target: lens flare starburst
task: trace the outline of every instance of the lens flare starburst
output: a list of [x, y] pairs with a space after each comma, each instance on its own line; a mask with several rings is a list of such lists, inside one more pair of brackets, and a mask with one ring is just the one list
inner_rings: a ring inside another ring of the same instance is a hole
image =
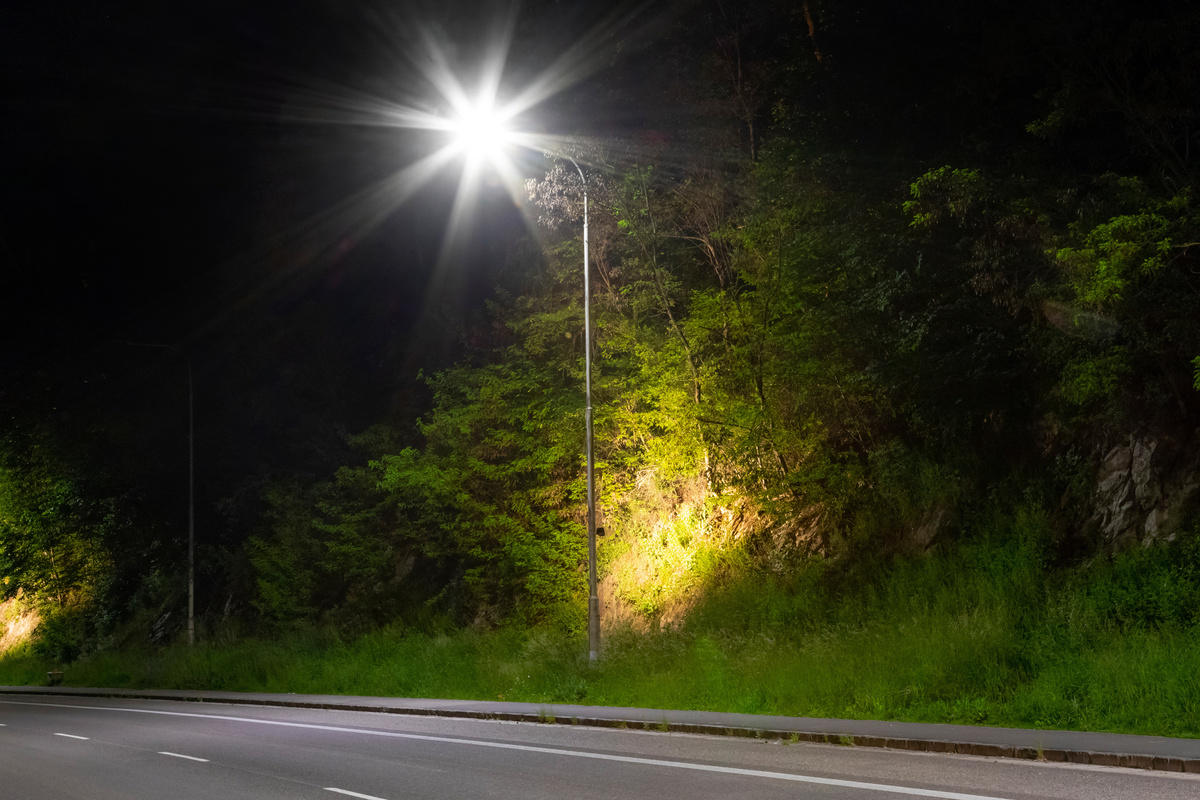
[[451, 121], [450, 130], [454, 138], [454, 146], [473, 160], [485, 159], [491, 161], [503, 156], [503, 149], [511, 135], [506, 118], [502, 113], [497, 113], [490, 103], [481, 102], [461, 112], [457, 118]]
[[[522, 158], [540, 158], [543, 153], [555, 153], [571, 143], [572, 138], [524, 132], [522, 123], [534, 108], [588, 75], [604, 63], [601, 57], [615, 29], [628, 23], [628, 17], [619, 17], [593, 30], [587, 40], [573, 44], [564, 55], [551, 59], [551, 66], [506, 96], [504, 76], [512, 39], [512, 21], [494, 28], [477, 64], [452, 65], [446, 54], [457, 49], [427, 33], [421, 39], [420, 58], [414, 60], [438, 105], [446, 111], [440, 113], [425, 111], [398, 104], [390, 106], [385, 113], [388, 123], [397, 127], [440, 132], [447, 136], [444, 145], [407, 171], [409, 175], [428, 174], [420, 165], [425, 162], [441, 164], [456, 159], [461, 162], [461, 172], [439, 259], [439, 268], [462, 231], [484, 175], [489, 175], [501, 185], [534, 228], [533, 219], [525, 212], [524, 177], [519, 165]], [[461, 76], [465, 71], [473, 72], [476, 78], [468, 83]]]
[[609, 16], [568, 40], [535, 36], [537, 49], [519, 48], [520, 64], [509, 65], [516, 19], [513, 8], [475, 26], [474, 35], [463, 40], [450, 39], [436, 22], [413, 19], [407, 12], [383, 12], [371, 20], [373, 30], [362, 46], [376, 45], [391, 63], [392, 79], [380, 79], [370, 90], [325, 82], [287, 80], [289, 101], [281, 119], [293, 123], [395, 130], [401, 152], [413, 153], [417, 143], [429, 142], [428, 150], [399, 167], [388, 170], [357, 191], [293, 227], [287, 237], [290, 250], [316, 262], [324, 255], [335, 259], [372, 233], [399, 209], [457, 171], [457, 185], [435, 272], [440, 272], [456, 242], [463, 242], [483, 181], [503, 187], [532, 228], [537, 228], [526, 203], [524, 178], [544, 167], [543, 154], [579, 152], [581, 137], [531, 132], [541, 105], [614, 63], [614, 42], [627, 40], [643, 9], [619, 3]]

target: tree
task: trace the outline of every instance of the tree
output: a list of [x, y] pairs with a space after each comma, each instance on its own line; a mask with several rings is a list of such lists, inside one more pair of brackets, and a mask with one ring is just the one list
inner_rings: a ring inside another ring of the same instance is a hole
[[112, 522], [112, 503], [110, 499], [89, 497], [82, 488], [78, 477], [64, 472], [44, 460], [36, 444], [32, 451], [15, 452], [11, 442], [0, 454], [0, 591], [6, 599], [20, 592], [39, 601], [51, 602], [64, 610], [69, 604], [91, 599], [108, 566], [108, 555], [103, 542], [106, 524]]

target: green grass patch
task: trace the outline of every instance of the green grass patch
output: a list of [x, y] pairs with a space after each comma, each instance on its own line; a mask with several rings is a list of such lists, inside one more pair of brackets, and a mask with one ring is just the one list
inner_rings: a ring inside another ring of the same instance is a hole
[[[1200, 737], [1200, 539], [1194, 533], [1171, 545], [1059, 570], [1046, 566], [1050, 526], [1035, 508], [992, 517], [954, 550], [898, 563], [869, 579], [850, 581], [819, 565], [784, 576], [747, 572], [710, 594], [682, 628], [646, 634], [624, 629], [607, 635], [600, 663], [588, 663], [585, 637], [544, 629], [506, 628], [491, 631], [382, 629], [349, 641], [330, 628], [303, 628], [271, 638], [240, 638], [226, 643], [93, 653], [67, 666], [65, 685], [374, 695], [585, 704], [1110, 731]], [[29, 646], [0, 659], [0, 684], [43, 684], [48, 665]]]

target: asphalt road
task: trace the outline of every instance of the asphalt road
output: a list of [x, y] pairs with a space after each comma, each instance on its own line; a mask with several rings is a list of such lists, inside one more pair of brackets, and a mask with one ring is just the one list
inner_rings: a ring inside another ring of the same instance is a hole
[[723, 737], [356, 712], [135, 700], [7, 695], [0, 699], [0, 798], [15, 800], [150, 798], [161, 800], [261, 798], [378, 798], [388, 800], [447, 798], [554, 799], [795, 798], [835, 800], [917, 797], [968, 800], [1052, 798], [1166, 800], [1200, 797], [1200, 775], [812, 744], [786, 744]]

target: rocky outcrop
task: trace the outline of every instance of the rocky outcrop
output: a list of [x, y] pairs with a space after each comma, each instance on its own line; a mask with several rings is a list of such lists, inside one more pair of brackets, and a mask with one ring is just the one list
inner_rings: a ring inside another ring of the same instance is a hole
[[1137, 434], [1111, 448], [1103, 457], [1097, 476], [1089, 524], [1096, 527], [1109, 547], [1116, 551], [1133, 544], [1173, 539], [1185, 515], [1200, 502], [1200, 428], [1188, 434], [1171, 433]]
[[908, 532], [902, 544], [903, 549], [912, 552], [923, 552], [927, 550], [943, 535], [949, 530], [953, 529], [956, 523], [956, 510], [954, 504], [949, 500], [943, 500], [934, 504], [918, 521]]

